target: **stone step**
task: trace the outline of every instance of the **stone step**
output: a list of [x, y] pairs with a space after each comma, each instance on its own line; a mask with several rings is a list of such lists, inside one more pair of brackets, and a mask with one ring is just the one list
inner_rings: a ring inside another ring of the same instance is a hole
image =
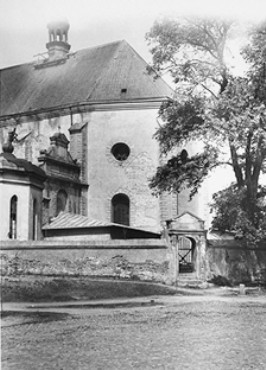
[[204, 283], [203, 281], [197, 278], [196, 273], [180, 273], [178, 277], [178, 286], [183, 287], [194, 287], [194, 288], [202, 286]]
[[189, 288], [200, 288], [204, 286], [202, 285], [206, 284], [202, 281], [198, 280], [178, 280], [177, 285], [178, 287]]
[[180, 273], [178, 277], [179, 280], [197, 280], [197, 278], [196, 273]]

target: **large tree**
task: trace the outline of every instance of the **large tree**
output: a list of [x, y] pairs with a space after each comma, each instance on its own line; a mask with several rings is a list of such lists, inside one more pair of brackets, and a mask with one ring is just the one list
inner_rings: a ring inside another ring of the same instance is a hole
[[[174, 99], [162, 104], [160, 111], [161, 123], [155, 135], [160, 144], [162, 153], [168, 160], [157, 171], [150, 184], [155, 192], [170, 191], [179, 191], [185, 187], [190, 188], [192, 198], [212, 169], [222, 165], [229, 166], [233, 171], [235, 182], [229, 187], [214, 195], [213, 207], [215, 214], [213, 226], [223, 231], [232, 230], [239, 232], [250, 242], [255, 243], [262, 239], [266, 232], [266, 213], [265, 200], [266, 188], [260, 184], [261, 175], [266, 172], [266, 31], [266, 23], [262, 24], [251, 31], [248, 45], [242, 53], [249, 66], [248, 72], [243, 78], [231, 74], [226, 62], [227, 45], [235, 25], [231, 22], [219, 20], [203, 19], [169, 20], [157, 21], [147, 35], [153, 57], [153, 68], [159, 73], [166, 72], [170, 73], [176, 86], [176, 93]], [[175, 151], [189, 141], [196, 141], [202, 142], [202, 150], [195, 155], [190, 156], [184, 151]]]

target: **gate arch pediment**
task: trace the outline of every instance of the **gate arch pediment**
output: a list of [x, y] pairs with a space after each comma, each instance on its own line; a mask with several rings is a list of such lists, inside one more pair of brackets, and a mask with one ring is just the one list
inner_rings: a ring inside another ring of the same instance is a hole
[[167, 228], [169, 239], [169, 245], [172, 253], [173, 276], [176, 283], [179, 278], [179, 273], [194, 273], [197, 279], [204, 278], [205, 274], [204, 265], [205, 267], [206, 247], [206, 235], [207, 231], [204, 226], [204, 222], [201, 218], [188, 211], [181, 214], [175, 218], [167, 222]]
[[204, 222], [202, 219], [195, 215], [190, 212], [185, 212], [168, 222], [168, 230], [171, 232], [176, 232], [176, 231], [180, 234], [200, 234], [205, 233]]

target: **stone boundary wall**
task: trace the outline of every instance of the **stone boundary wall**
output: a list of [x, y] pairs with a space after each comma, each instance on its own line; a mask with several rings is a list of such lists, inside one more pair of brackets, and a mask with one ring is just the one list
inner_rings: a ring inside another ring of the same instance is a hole
[[21, 242], [7, 241], [1, 242], [1, 276], [24, 275], [65, 276], [75, 276], [104, 277], [130, 279], [167, 283], [170, 257], [168, 249], [164, 240], [156, 239], [138, 239], [134, 240], [89, 241], [25, 241]]
[[[167, 246], [166, 240], [160, 239], [133, 239], [131, 240], [89, 241], [25, 241], [21, 242], [7, 241], [0, 241], [1, 250], [0, 254], [1, 262], [0, 272], [2, 276], [27, 275], [60, 276], [83, 276], [103, 278], [132, 279], [172, 284], [175, 279], [173, 275], [174, 267], [173, 252], [171, 246]], [[212, 245], [208, 242], [204, 264], [206, 281], [221, 277], [233, 284], [252, 282], [266, 284], [266, 246], [254, 249], [231, 245], [225, 241], [223, 245]]]
[[233, 284], [250, 282], [266, 284], [266, 246], [255, 248], [246, 248], [239, 246], [235, 246], [227, 245], [219, 246], [207, 245], [206, 255], [207, 267], [206, 276], [208, 280], [218, 277], [223, 277]]

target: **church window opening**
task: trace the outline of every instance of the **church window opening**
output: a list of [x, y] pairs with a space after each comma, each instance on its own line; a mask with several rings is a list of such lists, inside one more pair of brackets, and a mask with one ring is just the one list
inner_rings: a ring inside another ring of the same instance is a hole
[[37, 201], [35, 198], [33, 201], [33, 211], [32, 218], [33, 216], [32, 231], [32, 239], [35, 240], [37, 239], [38, 233], [38, 216], [37, 205]]
[[67, 193], [63, 190], [59, 190], [57, 194], [56, 211], [56, 216], [61, 212], [65, 211], [67, 202]]
[[9, 232], [9, 238], [12, 239], [16, 239], [17, 237], [17, 201], [18, 199], [16, 195], [13, 195], [10, 201], [10, 213]]
[[116, 194], [112, 199], [112, 222], [129, 226], [130, 205], [130, 201], [127, 195], [123, 194]]
[[115, 158], [119, 161], [125, 161], [128, 157], [130, 153], [130, 148], [125, 143], [121, 143], [121, 142], [116, 144], [112, 147], [111, 152]]
[[183, 149], [180, 154], [180, 156], [182, 163], [186, 163], [186, 162], [188, 158], [188, 152], [184, 149]]

